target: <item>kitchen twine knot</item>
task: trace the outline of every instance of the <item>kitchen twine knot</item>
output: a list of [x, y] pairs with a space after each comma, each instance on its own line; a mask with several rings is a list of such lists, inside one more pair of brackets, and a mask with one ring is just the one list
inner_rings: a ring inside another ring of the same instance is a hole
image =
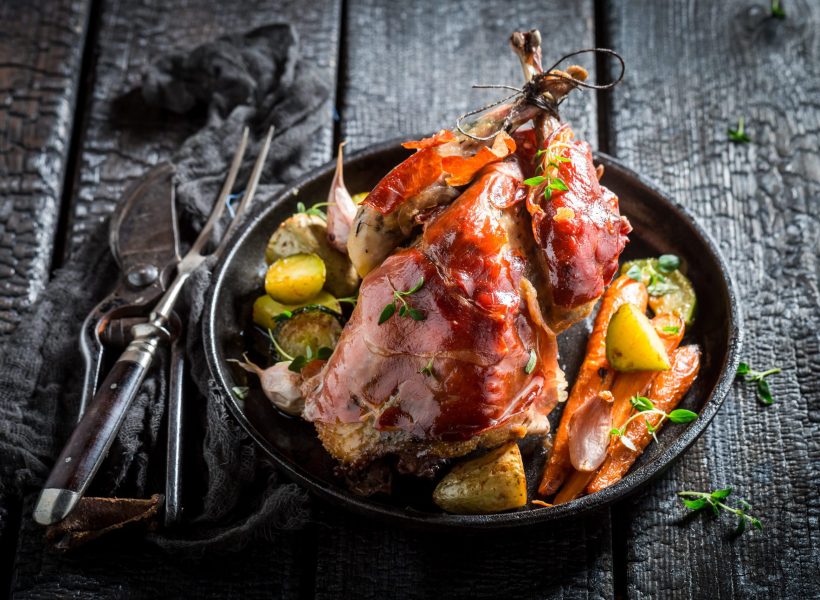
[[[557, 108], [566, 97], [566, 93], [561, 99], [556, 101], [551, 94], [545, 94], [542, 90], [545, 78], [560, 79], [570, 82], [573, 88], [578, 87], [596, 90], [608, 90], [620, 83], [623, 78], [625, 70], [625, 62], [621, 55], [613, 50], [605, 48], [586, 48], [564, 55], [549, 68], [536, 75], [521, 88], [505, 85], [472, 85], [476, 89], [511, 89], [514, 93], [488, 105], [462, 114], [457, 121], [457, 129], [464, 135], [476, 141], [486, 141], [494, 138], [503, 131], [507, 131], [511, 123], [511, 116], [515, 111], [509, 111], [498, 130], [491, 134], [483, 137], [470, 134], [462, 128], [462, 123], [466, 118], [480, 113], [518, 97], [517, 102], [534, 105], [558, 118]], [[586, 53], [600, 54], [612, 56], [620, 63], [620, 71], [618, 75], [613, 81], [603, 84], [588, 83], [577, 79], [562, 72], [554, 71], [559, 65], [568, 59]]]

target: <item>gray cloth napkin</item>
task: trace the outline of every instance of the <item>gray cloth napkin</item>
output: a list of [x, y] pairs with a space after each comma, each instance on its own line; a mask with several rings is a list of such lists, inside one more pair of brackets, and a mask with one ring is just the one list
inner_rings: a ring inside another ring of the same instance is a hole
[[[173, 158], [178, 177], [177, 194], [181, 218], [190, 229], [196, 230], [208, 215], [245, 125], [251, 127], [252, 139], [238, 182], [246, 181], [262, 138], [271, 124], [277, 129], [256, 202], [264, 202], [277, 188], [308, 168], [309, 141], [331, 110], [328, 89], [310, 65], [299, 59], [297, 35], [290, 25], [274, 24], [239, 35], [225, 36], [188, 52], [162, 57], [145, 75], [141, 92], [146, 103], [183, 114], [203, 105], [207, 107], [207, 124], [185, 142]], [[107, 246], [107, 223], [60, 269], [15, 332], [3, 345], [0, 361], [0, 536], [7, 526], [7, 507], [18, 499], [40, 488], [73, 425], [78, 403], [83, 367], [77, 348], [78, 333], [84, 316], [109, 290], [118, 273]], [[185, 339], [191, 382], [184, 402], [198, 413], [202, 434], [198, 437], [189, 432], [185, 443], [198, 445], [198, 464], [186, 464], [184, 479], [204, 486], [202, 505], [193, 516], [188, 506], [187, 527], [179, 533], [152, 533], [149, 538], [167, 550], [236, 549], [273, 528], [299, 527], [307, 517], [307, 496], [299, 487], [282, 479], [228, 413], [225, 405], [212, 388], [204, 356], [199, 323], [210, 278], [209, 263], [190, 280], [184, 299], [187, 317]], [[146, 380], [93, 487], [93, 494], [142, 497], [163, 491], [167, 357], [162, 356]]]

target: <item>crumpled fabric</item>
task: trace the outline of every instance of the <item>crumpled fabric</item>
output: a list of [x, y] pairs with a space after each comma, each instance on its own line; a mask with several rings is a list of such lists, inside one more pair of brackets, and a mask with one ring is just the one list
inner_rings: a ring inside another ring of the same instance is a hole
[[[245, 125], [251, 128], [251, 140], [237, 185], [247, 180], [262, 139], [272, 124], [276, 132], [255, 202], [262, 203], [286, 183], [308, 169], [310, 141], [331, 111], [329, 90], [311, 65], [300, 60], [296, 31], [288, 24], [272, 24], [243, 34], [225, 36], [189, 51], [160, 58], [145, 74], [141, 93], [146, 104], [184, 115], [206, 106], [206, 125], [187, 140], [172, 158], [177, 170], [177, 203], [184, 230], [196, 231], [207, 219]], [[0, 533], [7, 527], [7, 506], [40, 489], [76, 418], [84, 367], [78, 351], [78, 334], [85, 315], [108, 293], [118, 274], [109, 249], [106, 223], [61, 268], [0, 350]], [[188, 412], [195, 412], [200, 430], [186, 429], [185, 443], [198, 445], [197, 460], [185, 462], [182, 484], [202, 488], [201, 505], [186, 506], [185, 528], [149, 534], [149, 539], [171, 551], [235, 550], [276, 528], [296, 528], [309, 518], [308, 494], [282, 478], [231, 416], [210, 379], [202, 346], [200, 320], [210, 280], [210, 260], [190, 280], [184, 292], [185, 344], [189, 374], [185, 400]], [[168, 385], [167, 353], [161, 355], [142, 387], [89, 493], [93, 495], [145, 498], [164, 490], [165, 418]]]

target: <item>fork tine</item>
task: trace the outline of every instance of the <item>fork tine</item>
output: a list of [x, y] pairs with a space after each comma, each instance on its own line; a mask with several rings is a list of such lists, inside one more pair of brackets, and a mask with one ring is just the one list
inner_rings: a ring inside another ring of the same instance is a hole
[[241, 202], [228, 229], [214, 254], [219, 256], [227, 242], [240, 222], [243, 215], [247, 210], [253, 200], [269, 151], [275, 127], [271, 127], [268, 132], [256, 161]]
[[212, 230], [221, 217], [226, 205], [227, 198], [233, 188], [246, 151], [249, 135], [249, 128], [245, 126], [240, 143], [234, 155], [229, 171], [207, 221], [193, 245], [191, 250], [200, 253], [210, 237]]

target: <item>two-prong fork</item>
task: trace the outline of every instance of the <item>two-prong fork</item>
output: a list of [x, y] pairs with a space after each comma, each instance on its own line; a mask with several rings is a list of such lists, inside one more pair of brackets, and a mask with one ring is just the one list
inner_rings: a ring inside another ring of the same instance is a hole
[[208, 253], [204, 252], [223, 213], [243, 160], [250, 133], [245, 129], [226, 178], [208, 220], [191, 248], [178, 264], [175, 277], [157, 303], [150, 315], [148, 322], [135, 325], [132, 329], [133, 338], [98, 389], [96, 395], [66, 444], [48, 478], [34, 510], [34, 521], [46, 525], [61, 521], [75, 508], [104, 459], [161, 345], [170, 341], [172, 336], [172, 317], [175, 304], [192, 273], [210, 256], [218, 258], [252, 202], [270, 146], [273, 130], [269, 131], [258, 156], [239, 205], [227, 230], [214, 250]]

